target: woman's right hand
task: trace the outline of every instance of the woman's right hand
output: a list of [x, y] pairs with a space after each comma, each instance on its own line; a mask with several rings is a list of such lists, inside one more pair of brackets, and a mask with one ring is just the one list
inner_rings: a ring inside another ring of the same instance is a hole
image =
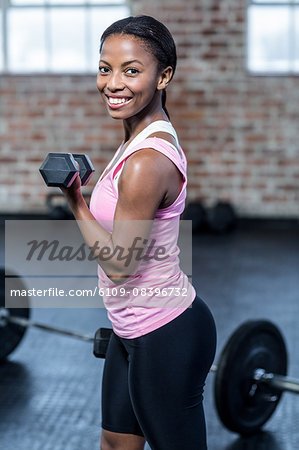
[[[60, 188], [64, 195], [70, 206], [77, 203], [78, 201], [82, 199], [82, 195], [81, 188], [82, 185], [81, 180], [79, 175], [79, 171], [78, 171], [76, 177], [72, 183], [69, 187], [60, 187]], [[80, 168], [78, 163], [76, 162], [78, 169], [79, 170]]]

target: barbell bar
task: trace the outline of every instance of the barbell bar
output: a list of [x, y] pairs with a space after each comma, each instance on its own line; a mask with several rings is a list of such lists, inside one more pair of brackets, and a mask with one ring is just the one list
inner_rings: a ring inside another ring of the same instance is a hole
[[76, 338], [89, 342], [94, 342], [94, 336], [79, 333], [60, 328], [51, 326], [36, 322], [34, 322], [24, 318], [16, 316], [11, 316], [5, 312], [3, 307], [0, 311], [0, 321], [3, 320], [13, 324], [15, 324], [25, 328], [32, 327], [41, 329], [45, 331], [51, 332]]
[[286, 391], [292, 393], [299, 394], [299, 380], [292, 378], [271, 373], [266, 373], [264, 369], [256, 369], [254, 373], [253, 378], [256, 383], [265, 383], [272, 387], [282, 391]]
[[[290, 377], [284, 376], [279, 375], [271, 373], [267, 373], [264, 369], [259, 368], [254, 371], [252, 378], [253, 381], [257, 386], [260, 383], [264, 383], [276, 389], [281, 391], [285, 391], [296, 394], [299, 394], [299, 380]], [[210, 369], [210, 372], [217, 372], [218, 366], [213, 364]], [[250, 395], [254, 395], [255, 391], [255, 386], [250, 393]]]
[[[214, 391], [216, 407], [220, 419], [225, 427], [234, 432], [244, 435], [255, 434], [269, 420], [277, 406], [284, 391], [299, 394], [299, 380], [287, 377], [287, 351], [284, 340], [278, 328], [272, 322], [265, 320], [253, 320], [246, 322], [239, 326], [229, 339], [222, 351], [217, 365], [213, 364], [209, 371], [215, 373], [214, 386]], [[112, 330], [108, 328], [101, 328], [92, 336], [71, 331], [56, 327], [34, 322], [26, 318], [13, 315], [3, 306], [0, 310], [0, 331], [5, 324], [25, 328], [32, 327], [94, 343], [94, 352], [95, 356], [104, 358]]]

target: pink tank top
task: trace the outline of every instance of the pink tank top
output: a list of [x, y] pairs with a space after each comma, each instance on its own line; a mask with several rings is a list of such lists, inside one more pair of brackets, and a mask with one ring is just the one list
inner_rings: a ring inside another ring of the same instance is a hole
[[[136, 338], [148, 333], [166, 324], [178, 316], [190, 306], [195, 297], [196, 293], [186, 274], [181, 269], [179, 265], [179, 249], [177, 245], [179, 230], [180, 216], [184, 209], [185, 203], [187, 178], [186, 174], [187, 164], [184, 153], [179, 145], [175, 131], [171, 124], [165, 121], [155, 121], [139, 133], [125, 150], [123, 154], [113, 168], [113, 164], [121, 148], [120, 146], [114, 157], [105, 170], [110, 169], [106, 176], [100, 177], [92, 193], [90, 204], [90, 210], [94, 217], [111, 234], [113, 227], [113, 220], [118, 197], [117, 181], [127, 158], [135, 152], [147, 148], [152, 148], [162, 153], [172, 161], [183, 175], [184, 181], [181, 191], [176, 199], [169, 207], [157, 210], [148, 242], [154, 243], [154, 247], [163, 246], [168, 257], [159, 261], [155, 258], [140, 262], [136, 272], [120, 285], [116, 285], [105, 273], [103, 269], [98, 265], [99, 288], [102, 288], [104, 303], [115, 333], [124, 338]], [[174, 136], [180, 151], [167, 141], [156, 137], [146, 137], [158, 131], [167, 132]]]

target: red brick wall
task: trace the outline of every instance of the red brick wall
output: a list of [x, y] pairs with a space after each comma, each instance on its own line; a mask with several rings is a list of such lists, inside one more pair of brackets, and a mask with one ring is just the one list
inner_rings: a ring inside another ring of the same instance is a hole
[[[149, 14], [163, 21], [170, 29], [176, 41], [179, 59], [177, 73], [168, 90], [168, 108], [189, 162], [189, 199], [201, 199], [209, 205], [218, 199], [231, 200], [240, 216], [299, 217], [299, 155], [298, 132], [299, 106], [299, 77], [254, 77], [246, 72], [246, 2], [237, 0], [179, 0], [131, 0], [133, 14]], [[1, 145], [0, 158], [1, 211], [45, 211], [45, 195], [49, 192], [40, 177], [37, 169], [49, 151], [84, 152], [89, 154], [99, 173], [113, 154], [122, 137], [121, 124], [108, 118], [96, 89], [94, 76], [3, 76], [0, 81], [1, 111], [0, 138]], [[87, 191], [92, 187], [96, 180], [96, 175], [93, 181]]]

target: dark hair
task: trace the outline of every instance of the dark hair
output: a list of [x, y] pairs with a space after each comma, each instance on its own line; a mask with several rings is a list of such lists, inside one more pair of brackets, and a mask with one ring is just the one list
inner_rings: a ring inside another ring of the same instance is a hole
[[[177, 59], [176, 48], [172, 35], [166, 26], [151, 16], [141, 15], [139, 16], [132, 16], [116, 21], [105, 30], [101, 37], [100, 46], [100, 52], [101, 50], [105, 39], [114, 34], [123, 34], [132, 35], [142, 40], [146, 47], [156, 58], [158, 62], [158, 70], [160, 71], [170, 65], [173, 69], [172, 78], [176, 68]], [[165, 88], [162, 92], [162, 106], [169, 119], [169, 115], [165, 105], [166, 103], [166, 91]]]

